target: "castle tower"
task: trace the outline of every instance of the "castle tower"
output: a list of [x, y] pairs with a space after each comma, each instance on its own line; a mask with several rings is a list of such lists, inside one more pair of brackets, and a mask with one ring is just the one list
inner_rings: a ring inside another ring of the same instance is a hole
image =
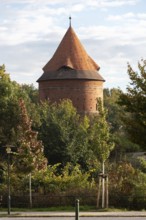
[[58, 102], [63, 99], [68, 99], [72, 100], [73, 105], [76, 107], [78, 112], [83, 114], [88, 113], [97, 113], [97, 97], [103, 99], [103, 82], [105, 81], [102, 77], [98, 72], [100, 68], [90, 56], [86, 52], [73, 29], [70, 24], [70, 26], [68, 29], [56, 51], [53, 56], [49, 61], [43, 68], [44, 73], [42, 75], [37, 81], [39, 84], [39, 96], [42, 101], [47, 99], [51, 102]]

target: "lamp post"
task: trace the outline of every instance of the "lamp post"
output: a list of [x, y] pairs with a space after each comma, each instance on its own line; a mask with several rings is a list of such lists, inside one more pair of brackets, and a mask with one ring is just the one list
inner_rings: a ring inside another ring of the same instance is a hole
[[10, 181], [10, 154], [12, 153], [11, 149], [13, 146], [8, 145], [7, 147], [6, 145], [6, 150], [8, 157], [7, 163], [8, 165], [7, 176], [7, 180], [8, 194], [8, 198], [7, 196], [8, 200], [8, 202], [7, 200], [8, 204], [8, 215], [10, 215], [11, 209], [11, 197], [10, 184], [11, 184]]

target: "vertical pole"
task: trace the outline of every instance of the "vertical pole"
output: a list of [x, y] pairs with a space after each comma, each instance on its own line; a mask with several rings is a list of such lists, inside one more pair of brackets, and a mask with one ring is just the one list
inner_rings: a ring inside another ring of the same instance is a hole
[[102, 208], [106, 207], [105, 206], [105, 181], [104, 176], [105, 172], [104, 161], [102, 164]]
[[75, 220], [79, 220], [79, 200], [78, 199], [76, 200], [75, 211], [76, 211], [75, 214]]
[[97, 201], [97, 208], [99, 208], [100, 195], [101, 189], [101, 178], [102, 178], [99, 174], [99, 183], [98, 188]]
[[108, 186], [108, 174], [106, 177], [106, 208], [108, 208], [109, 204], [109, 199]]
[[8, 153], [8, 215], [10, 215], [11, 205], [11, 201], [10, 188], [10, 153]]
[[32, 207], [32, 185], [31, 176], [31, 172], [29, 175], [29, 203], [31, 209]]

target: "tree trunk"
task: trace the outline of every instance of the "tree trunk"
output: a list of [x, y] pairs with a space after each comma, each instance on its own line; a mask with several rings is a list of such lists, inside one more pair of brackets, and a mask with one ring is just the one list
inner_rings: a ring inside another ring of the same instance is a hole
[[105, 169], [104, 162], [102, 162], [102, 208], [105, 208], [105, 178], [104, 180]]
[[109, 199], [108, 186], [108, 174], [106, 177], [106, 207], [107, 209], [109, 204], [107, 203], [109, 203]]
[[101, 183], [102, 179], [99, 175], [99, 182], [98, 186], [97, 199], [97, 208], [99, 208], [100, 197], [101, 189]]
[[31, 176], [31, 172], [29, 175], [29, 203], [31, 209], [32, 207], [32, 185]]

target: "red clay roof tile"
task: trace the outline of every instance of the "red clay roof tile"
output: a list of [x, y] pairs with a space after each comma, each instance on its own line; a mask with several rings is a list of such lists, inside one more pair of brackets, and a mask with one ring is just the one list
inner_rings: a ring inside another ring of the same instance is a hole
[[51, 59], [43, 68], [44, 72], [56, 71], [57, 70], [64, 66], [66, 66], [76, 70], [85, 70], [96, 71], [100, 69], [100, 68], [94, 61], [86, 52], [84, 48], [78, 38], [72, 27], [70, 26], [67, 31], [61, 42], [56, 51]]

